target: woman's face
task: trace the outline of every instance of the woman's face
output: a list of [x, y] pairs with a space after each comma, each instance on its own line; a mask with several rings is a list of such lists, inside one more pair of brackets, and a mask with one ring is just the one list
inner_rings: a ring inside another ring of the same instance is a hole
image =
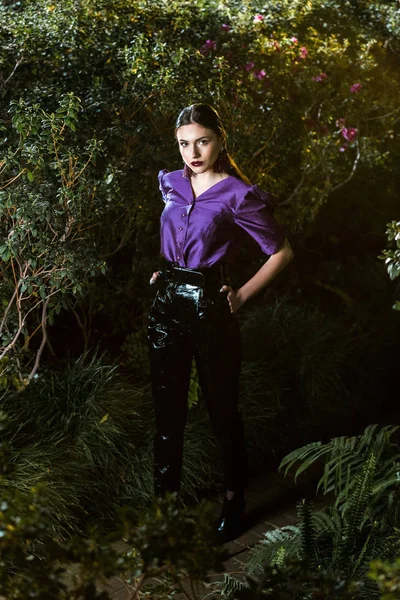
[[221, 149], [222, 145], [222, 139], [213, 131], [193, 122], [192, 124], [182, 126], [177, 129], [176, 136], [178, 142], [181, 155], [187, 166], [192, 170], [195, 175], [199, 175], [208, 172], [213, 171], [213, 167]]

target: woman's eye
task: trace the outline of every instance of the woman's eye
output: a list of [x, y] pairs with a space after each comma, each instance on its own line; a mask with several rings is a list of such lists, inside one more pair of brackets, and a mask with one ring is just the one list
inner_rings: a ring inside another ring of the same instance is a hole
[[186, 147], [187, 145], [187, 143], [185, 142], [181, 142], [180, 145], [182, 147]]

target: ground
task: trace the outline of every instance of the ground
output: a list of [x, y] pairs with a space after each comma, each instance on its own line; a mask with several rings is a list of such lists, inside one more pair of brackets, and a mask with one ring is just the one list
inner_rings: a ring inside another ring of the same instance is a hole
[[[246, 491], [246, 500], [247, 504], [245, 521], [246, 529], [240, 537], [224, 546], [228, 553], [228, 557], [224, 564], [225, 572], [233, 574], [239, 578], [243, 570], [243, 566], [250, 549], [262, 538], [265, 531], [291, 524], [296, 523], [296, 505], [299, 500], [304, 497], [312, 498], [315, 485], [311, 485], [314, 478], [310, 477], [300, 485], [295, 485], [291, 478], [285, 478], [277, 473], [270, 473], [262, 477], [253, 480]], [[132, 600], [132, 594], [122, 579], [115, 577], [108, 581], [107, 586], [100, 587], [109, 591], [113, 600]], [[216, 498], [216, 513], [219, 514], [223, 499]], [[223, 573], [216, 573], [209, 576], [210, 581], [223, 577]], [[129, 546], [121, 541], [119, 545], [122, 550], [129, 550]], [[180, 594], [175, 597], [175, 600], [185, 600], [186, 596]]]

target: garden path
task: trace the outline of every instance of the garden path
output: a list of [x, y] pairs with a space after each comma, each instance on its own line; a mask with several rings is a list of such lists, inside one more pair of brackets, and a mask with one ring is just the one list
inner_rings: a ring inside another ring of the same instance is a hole
[[[234, 573], [238, 578], [243, 571], [243, 565], [251, 548], [261, 539], [266, 531], [296, 522], [296, 504], [301, 498], [306, 497], [312, 499], [315, 494], [315, 479], [311, 475], [303, 480], [302, 485], [296, 485], [291, 477], [285, 478], [278, 473], [273, 472], [253, 480], [246, 490], [246, 499], [247, 503], [245, 529], [244, 533], [237, 539], [224, 545], [228, 553], [228, 558], [224, 563], [225, 573]], [[107, 588], [113, 600], [131, 600], [132, 597], [123, 580], [115, 576], [108, 583]], [[209, 581], [223, 578], [223, 574], [218, 573], [209, 575]], [[216, 499], [216, 513], [219, 514], [223, 499]], [[186, 598], [183, 594], [176, 595], [174, 600], [182, 600]], [[119, 542], [122, 550], [130, 548], [123, 542]]]

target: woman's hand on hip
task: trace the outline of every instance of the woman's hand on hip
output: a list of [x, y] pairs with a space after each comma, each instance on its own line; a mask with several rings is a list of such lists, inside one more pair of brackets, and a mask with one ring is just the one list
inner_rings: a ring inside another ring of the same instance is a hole
[[233, 290], [231, 286], [225, 285], [220, 289], [221, 294], [222, 293], [227, 293], [227, 300], [229, 304], [231, 313], [236, 313], [244, 303], [241, 299], [239, 295]]
[[154, 272], [151, 277], [149, 282], [150, 284], [154, 284], [159, 274], [159, 271], [155, 272]]

